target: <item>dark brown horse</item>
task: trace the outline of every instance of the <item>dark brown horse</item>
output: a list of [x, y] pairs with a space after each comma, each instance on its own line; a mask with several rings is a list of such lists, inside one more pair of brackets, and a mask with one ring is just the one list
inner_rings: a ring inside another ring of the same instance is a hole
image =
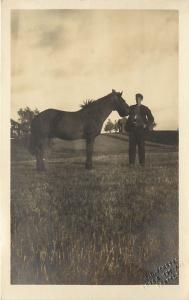
[[32, 154], [36, 156], [36, 166], [38, 171], [45, 171], [44, 158], [44, 151], [48, 140], [55, 137], [67, 140], [86, 139], [86, 169], [92, 169], [92, 157], [95, 138], [100, 134], [103, 124], [106, 119], [112, 111], [117, 111], [121, 117], [123, 117], [129, 114], [129, 105], [124, 100], [121, 93], [112, 90], [112, 92], [106, 96], [95, 101], [89, 101], [82, 105], [80, 110], [73, 112], [62, 111], [53, 109], [48, 109], [42, 112], [32, 120], [31, 130], [30, 149]]

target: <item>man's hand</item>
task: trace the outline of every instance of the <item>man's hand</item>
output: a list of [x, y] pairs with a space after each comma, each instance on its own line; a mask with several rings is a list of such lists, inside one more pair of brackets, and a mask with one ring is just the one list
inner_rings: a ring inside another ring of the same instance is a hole
[[151, 131], [152, 131], [157, 124], [155, 122], [151, 123], [148, 127], [148, 130]]

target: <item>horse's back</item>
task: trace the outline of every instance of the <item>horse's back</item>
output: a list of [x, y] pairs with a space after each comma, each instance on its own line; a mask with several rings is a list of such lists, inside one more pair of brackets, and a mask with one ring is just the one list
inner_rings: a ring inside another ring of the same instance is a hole
[[63, 113], [63, 111], [55, 109], [47, 109], [43, 111], [38, 114], [34, 119], [35, 121], [35, 119], [38, 120], [52, 120], [57, 114], [62, 113]]
[[83, 136], [83, 122], [82, 117], [79, 111], [75, 112], [71, 112], [63, 111], [55, 109], [49, 109], [45, 110], [40, 113], [33, 119], [31, 128], [32, 134], [36, 135], [39, 137], [49, 137], [47, 138], [57, 137], [65, 139], [71, 139], [82, 138]]

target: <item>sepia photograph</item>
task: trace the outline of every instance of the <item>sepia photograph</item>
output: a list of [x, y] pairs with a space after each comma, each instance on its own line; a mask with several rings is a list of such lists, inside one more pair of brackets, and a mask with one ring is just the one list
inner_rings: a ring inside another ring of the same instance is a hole
[[10, 202], [11, 240], [11, 255], [10, 276], [12, 285], [179, 285], [179, 243], [178, 150], [179, 125], [178, 120], [178, 33], [179, 16], [177, 10], [61, 9], [12, 9], [11, 14], [11, 114], [10, 122], [11, 164], [11, 198]]

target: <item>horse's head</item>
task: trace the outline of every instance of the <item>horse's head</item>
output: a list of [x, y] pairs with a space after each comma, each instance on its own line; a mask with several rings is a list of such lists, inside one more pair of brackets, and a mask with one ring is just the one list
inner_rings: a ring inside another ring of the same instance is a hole
[[124, 117], [128, 115], [129, 113], [129, 106], [122, 97], [122, 93], [124, 92], [117, 92], [114, 90], [112, 90], [112, 95], [114, 106], [114, 110], [116, 110], [122, 118], [123, 117]]

